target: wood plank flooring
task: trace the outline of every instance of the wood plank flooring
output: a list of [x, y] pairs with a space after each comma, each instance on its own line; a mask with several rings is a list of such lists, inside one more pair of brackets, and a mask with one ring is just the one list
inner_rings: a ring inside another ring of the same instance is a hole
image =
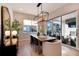
[[[20, 37], [19, 42], [18, 52], [17, 55], [20, 56], [41, 56], [33, 50], [32, 45], [30, 45], [30, 37], [29, 39], [27, 38], [22, 37], [25, 39], [21, 39]], [[65, 46], [62, 45], [62, 56], [79, 56], [79, 51], [76, 50], [69, 47]]]

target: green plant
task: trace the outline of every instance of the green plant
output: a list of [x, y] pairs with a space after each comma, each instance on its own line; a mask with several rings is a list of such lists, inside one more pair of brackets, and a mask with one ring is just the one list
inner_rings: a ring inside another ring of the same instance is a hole
[[12, 23], [12, 29], [17, 31], [18, 33], [20, 29], [20, 24], [18, 20], [17, 22], [16, 18]]
[[4, 20], [4, 30], [10, 30], [10, 21], [11, 20], [8, 19]]

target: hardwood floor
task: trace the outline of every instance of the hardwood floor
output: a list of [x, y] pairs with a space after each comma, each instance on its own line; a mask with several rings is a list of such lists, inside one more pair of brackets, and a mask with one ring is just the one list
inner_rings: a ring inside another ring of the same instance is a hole
[[34, 51], [32, 48], [32, 47], [29, 42], [28, 40], [23, 40], [25, 41], [20, 41], [19, 43], [18, 54], [16, 55], [21, 56], [36, 56], [39, 55], [35, 52]]
[[[32, 46], [30, 44], [30, 39], [26, 38], [27, 39], [23, 39], [19, 38], [22, 40], [19, 40], [19, 44], [18, 51], [17, 55], [20, 56], [41, 56], [36, 52], [34, 51]], [[76, 50], [66, 46], [62, 46], [62, 56], [79, 56], [79, 51]]]
[[79, 56], [79, 51], [70, 47], [64, 45], [63, 47], [62, 45], [62, 56]]

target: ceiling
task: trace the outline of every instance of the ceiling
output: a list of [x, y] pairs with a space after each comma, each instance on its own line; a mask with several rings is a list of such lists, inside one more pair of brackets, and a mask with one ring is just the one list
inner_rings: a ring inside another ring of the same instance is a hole
[[[36, 7], [38, 3], [9, 3], [8, 5], [12, 7], [13, 11], [20, 12], [21, 13], [25, 13], [35, 15], [37, 15], [38, 11], [38, 8]], [[43, 8], [42, 6], [43, 10], [43, 11], [51, 13], [53, 11], [59, 8], [64, 6], [65, 5], [67, 4], [65, 3], [44, 3], [42, 4]], [[39, 13], [40, 11], [40, 6], [39, 8]]]

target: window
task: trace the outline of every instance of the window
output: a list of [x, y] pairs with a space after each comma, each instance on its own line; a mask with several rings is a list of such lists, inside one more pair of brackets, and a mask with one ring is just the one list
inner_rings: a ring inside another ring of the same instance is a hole
[[51, 36], [52, 30], [52, 20], [48, 20], [47, 23], [47, 35]]
[[55, 37], [59, 36], [60, 38], [61, 34], [61, 17], [57, 17], [53, 19], [47, 21], [47, 35], [52, 36], [57, 36]]
[[77, 41], [76, 36], [76, 19], [77, 13], [75, 12], [71, 13], [70, 13], [62, 16], [62, 30], [63, 42], [62, 40], [63, 43], [71, 46], [76, 47], [76, 39]]
[[56, 17], [58, 18], [54, 18], [53, 21], [53, 35], [57, 36], [61, 36], [61, 17]]
[[26, 32], [37, 32], [37, 28], [38, 24], [37, 26], [37, 21], [33, 21], [24, 19], [23, 24], [23, 31]]

